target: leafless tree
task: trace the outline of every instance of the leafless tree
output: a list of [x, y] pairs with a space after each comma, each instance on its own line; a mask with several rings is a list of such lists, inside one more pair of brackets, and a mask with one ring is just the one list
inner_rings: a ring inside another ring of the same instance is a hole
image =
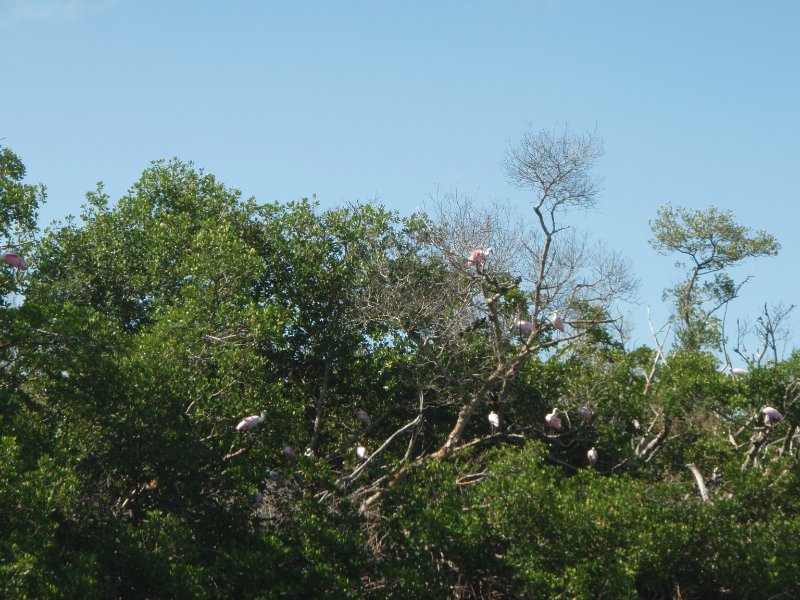
[[[465, 197], [450, 193], [438, 202], [432, 219], [395, 237], [392, 248], [380, 247], [371, 252], [370, 278], [359, 292], [360, 318], [406, 340], [419, 358], [430, 366], [428, 380], [420, 383], [421, 391], [457, 408], [451, 428], [435, 451], [414, 455], [415, 459], [397, 468], [394, 478], [402, 476], [408, 465], [434, 457], [446, 457], [467, 443], [463, 435], [479, 407], [490, 399], [501, 417], [515, 376], [526, 360], [548, 350], [567, 348], [593, 329], [613, 323], [612, 310], [617, 302], [631, 298], [638, 286], [627, 260], [582, 236], [561, 221], [566, 210], [594, 208], [599, 184], [589, 173], [601, 150], [594, 136], [532, 131], [525, 134], [518, 146], [509, 147], [505, 163], [509, 179], [530, 191], [532, 214], [521, 214], [504, 204], [481, 208]], [[466, 258], [474, 248], [487, 252], [484, 259], [469, 262]], [[556, 310], [567, 326], [559, 332], [551, 319]], [[367, 504], [381, 496], [378, 488]]]
[[[733, 350], [747, 361], [759, 366], [767, 359], [777, 363], [783, 356], [785, 348], [790, 336], [790, 331], [787, 321], [795, 307], [794, 304], [787, 306], [782, 303], [771, 306], [765, 303], [760, 314], [753, 323], [749, 323], [745, 320], [737, 320], [737, 347]], [[745, 344], [747, 338], [751, 335], [755, 337], [758, 350], [750, 357]]]

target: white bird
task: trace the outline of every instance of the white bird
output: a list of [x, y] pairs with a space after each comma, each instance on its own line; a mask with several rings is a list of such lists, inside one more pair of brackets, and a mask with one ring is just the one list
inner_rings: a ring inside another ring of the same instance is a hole
[[559, 316], [557, 312], [553, 312], [551, 316], [551, 323], [556, 329], [562, 333], [564, 333], [565, 329], [564, 323], [563, 319]]
[[499, 418], [498, 414], [492, 411], [488, 415], [488, 420], [490, 424], [492, 433], [493, 435], [499, 427]]
[[251, 429], [264, 421], [266, 416], [266, 412], [262, 411], [260, 415], [254, 415], [246, 417], [237, 424], [236, 429], [237, 432], [247, 431]]
[[364, 446], [359, 444], [356, 448], [356, 454], [359, 459], [362, 460], [367, 456], [367, 450]]
[[776, 409], [772, 407], [766, 406], [761, 409], [761, 413], [765, 416], [764, 417], [765, 424], [770, 425], [773, 423], [776, 423], [780, 421], [784, 418], [782, 414]]
[[740, 376], [748, 374], [748, 370], [743, 368], [735, 367], [731, 369], [731, 374], [735, 376]]
[[557, 409], [553, 408], [552, 412], [545, 416], [545, 421], [547, 425], [553, 429], [558, 430], [562, 427], [561, 419], [557, 415]]
[[598, 458], [598, 454], [595, 448], [593, 447], [587, 451], [587, 460], [590, 466], [593, 467], [596, 465]]

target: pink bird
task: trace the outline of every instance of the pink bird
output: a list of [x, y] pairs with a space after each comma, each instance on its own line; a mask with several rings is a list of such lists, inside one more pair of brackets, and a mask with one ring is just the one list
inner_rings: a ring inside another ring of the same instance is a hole
[[740, 376], [745, 375], [748, 373], [747, 369], [735, 367], [731, 369], [731, 374], [735, 376]]
[[587, 453], [587, 460], [590, 466], [593, 467], [596, 465], [598, 458], [598, 454], [595, 448], [593, 446]]
[[490, 424], [492, 433], [499, 428], [499, 415], [493, 411], [491, 411], [488, 416], [488, 420]]
[[24, 258], [18, 254], [13, 252], [7, 252], [2, 255], [2, 260], [11, 267], [23, 270], [27, 268], [27, 264]]
[[561, 429], [562, 425], [561, 419], [557, 415], [558, 409], [554, 408], [551, 413], [547, 414], [545, 417], [545, 421], [547, 425], [553, 429], [557, 430]]
[[480, 249], [476, 249], [472, 250], [468, 256], [467, 261], [467, 266], [470, 267], [476, 266], [480, 263], [484, 262], [489, 254], [492, 250], [491, 246], [485, 250]]
[[777, 423], [783, 419], [783, 416], [777, 409], [767, 406], [763, 408], [762, 407], [761, 412], [764, 416], [765, 424], [769, 425], [773, 423]]
[[562, 333], [564, 333], [565, 329], [564, 323], [563, 319], [559, 316], [557, 312], [553, 312], [551, 316], [551, 323], [556, 329]]
[[283, 454], [286, 459], [291, 462], [297, 462], [297, 456], [294, 450], [287, 444], [283, 448]]
[[359, 459], [362, 460], [367, 456], [367, 452], [366, 448], [362, 445], [359, 444], [356, 448], [356, 454]]
[[525, 320], [517, 320], [514, 322], [514, 326], [519, 329], [521, 333], [525, 333], [529, 334], [533, 332], [535, 328], [532, 322]]
[[361, 421], [365, 423], [369, 423], [369, 417], [368, 413], [364, 410], [363, 409], [359, 409], [355, 414], [356, 418]]
[[236, 431], [242, 432], [243, 431], [247, 431], [251, 429], [264, 421], [266, 416], [266, 412], [262, 411], [260, 415], [255, 415], [249, 416], [245, 418], [238, 423], [236, 427]]
[[584, 422], [587, 422], [591, 420], [593, 416], [593, 411], [589, 408], [585, 406], [581, 406], [578, 410], [578, 412]]

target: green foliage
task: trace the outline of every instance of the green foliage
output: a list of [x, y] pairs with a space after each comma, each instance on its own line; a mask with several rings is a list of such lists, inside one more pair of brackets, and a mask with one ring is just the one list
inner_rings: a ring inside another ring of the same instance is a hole
[[776, 255], [781, 246], [772, 235], [760, 230], [753, 233], [748, 227], [736, 224], [732, 211], [721, 211], [713, 206], [703, 210], [665, 205], [658, 210], [658, 218], [650, 225], [654, 236], [649, 242], [659, 254], [666, 255], [677, 253], [685, 258], [687, 262], [676, 262], [677, 267], [686, 270], [685, 280], [665, 292], [665, 298], [673, 297], [675, 305], [674, 319], [677, 326], [676, 334], [679, 345], [687, 350], [716, 349], [720, 346], [721, 324], [715, 313], [735, 298], [744, 282], [736, 283], [724, 270], [748, 258]]
[[[25, 255], [32, 246], [33, 238], [37, 228], [38, 207], [45, 202], [45, 189], [43, 185], [34, 185], [23, 183], [26, 172], [25, 167], [20, 158], [8, 148], [0, 146], [0, 247], [8, 248]], [[3, 268], [0, 284], [4, 294], [15, 291], [7, 269]]]
[[[403, 219], [377, 206], [361, 204], [322, 212], [313, 201], [260, 205], [180, 160], [155, 162], [116, 204], [99, 189], [90, 195], [81, 217], [53, 227], [35, 242], [32, 217], [42, 193], [20, 181], [25, 171], [15, 156], [4, 149], [2, 190], [10, 202], [2, 234], [27, 245], [36, 268], [26, 275], [22, 306], [0, 308], [3, 368], [0, 372], [0, 592], [5, 597], [246, 598], [502, 598], [660, 598], [767, 597], [799, 594], [800, 564], [794, 541], [800, 533], [796, 432], [799, 355], [736, 378], [724, 374], [712, 355], [683, 349], [660, 358], [651, 348], [627, 350], [613, 337], [603, 310], [583, 300], [570, 304], [571, 330], [582, 334], [580, 342], [556, 347], [554, 333], [541, 316], [533, 353], [496, 384], [481, 387], [503, 353], [519, 352], [529, 342], [505, 326], [532, 310], [529, 297], [502, 268], [480, 276], [440, 249], [442, 230], [422, 216]], [[681, 212], [671, 213], [676, 230], [659, 221], [668, 241], [701, 257], [703, 233], [725, 224], [726, 241], [703, 269], [724, 268], [742, 257], [775, 251], [774, 241], [734, 228], [728, 214], [709, 214], [703, 229], [690, 229]], [[453, 452], [433, 459], [462, 408], [462, 395], [484, 393]], [[245, 434], [234, 429], [240, 418], [263, 411], [266, 421]], [[502, 412], [502, 432], [489, 436], [484, 409]], [[758, 412], [765, 404], [781, 410], [787, 419], [766, 425]], [[542, 420], [553, 407], [563, 416], [563, 429], [551, 432]], [[721, 279], [700, 294], [706, 298], [731, 296]], [[702, 501], [689, 463], [705, 476], [709, 501]], [[490, 301], [496, 309], [487, 321], [475, 317]], [[368, 447], [368, 462], [354, 456], [356, 443]], [[296, 463], [280, 452], [284, 443], [298, 451]], [[594, 469], [586, 463], [590, 447], [600, 454]], [[375, 505], [364, 502], [376, 490], [386, 491]], [[355, 418], [359, 408], [370, 413], [369, 424]]]

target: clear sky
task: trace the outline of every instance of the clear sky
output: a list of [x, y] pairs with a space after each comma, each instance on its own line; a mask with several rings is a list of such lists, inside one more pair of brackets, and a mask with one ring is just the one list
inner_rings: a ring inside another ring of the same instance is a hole
[[29, 181], [46, 183], [50, 199], [41, 216], [45, 223], [79, 212], [85, 193], [102, 180], [113, 199], [123, 194], [152, 159], [175, 157], [195, 162], [227, 184], [263, 201], [287, 201], [316, 194], [324, 207], [375, 198], [405, 215], [428, 202], [437, 189], [457, 189], [480, 200], [507, 199], [525, 209], [526, 194], [507, 183], [501, 164], [506, 147], [528, 129], [569, 126], [573, 131], [596, 130], [606, 150], [595, 171], [604, 183], [599, 209], [575, 223], [630, 257], [641, 280], [640, 302], [629, 309], [639, 342], [648, 343], [647, 306], [651, 305], [658, 326], [667, 318], [660, 291], [678, 278], [671, 259], [657, 256], [647, 243], [658, 206], [668, 202], [702, 209], [710, 204], [733, 211], [741, 223], [773, 233], [784, 246], [778, 257], [753, 260], [735, 273], [754, 277], [731, 307], [731, 317], [755, 317], [763, 302], [799, 302], [800, 282], [793, 265], [800, 246], [794, 233], [800, 217], [796, 180], [800, 165], [800, 1], [696, 1], [389, 1], [0, 0], [0, 51], [4, 59], [0, 83], [0, 143], [18, 152], [28, 168]]

